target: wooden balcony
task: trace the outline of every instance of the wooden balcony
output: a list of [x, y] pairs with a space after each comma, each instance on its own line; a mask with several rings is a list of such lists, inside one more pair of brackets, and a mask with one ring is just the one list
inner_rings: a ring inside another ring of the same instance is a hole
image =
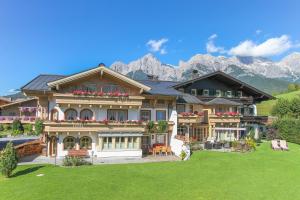
[[76, 95], [69, 93], [64, 94], [62, 93], [56, 93], [52, 95], [55, 97], [56, 101], [57, 104], [61, 104], [90, 105], [95, 105], [108, 106], [106, 105], [113, 106], [135, 106], [139, 107], [142, 106], [142, 100], [145, 98], [141, 96], [134, 96], [122, 97], [116, 96], [118, 97], [112, 96], [88, 96]]
[[17, 119], [21, 121], [21, 123], [26, 124], [34, 124], [35, 122], [36, 117], [34, 116], [0, 116], [0, 124], [9, 124], [13, 123], [13, 121]]
[[204, 123], [204, 116], [196, 115], [197, 114], [190, 115], [178, 114], [178, 122], [182, 124], [197, 124]]
[[57, 122], [51, 121], [46, 121], [45, 123], [44, 121], [45, 128], [45, 132], [106, 132], [104, 131], [111, 132], [145, 132], [146, 123], [144, 122], [133, 121], [127, 122], [115, 122], [103, 121], [99, 122], [89, 121], [55, 121]]
[[[48, 121], [44, 122], [45, 127], [44, 131], [47, 132], [137, 132], [146, 133], [147, 122], [133, 121], [119, 122], [107, 121], [103, 120], [105, 121]], [[168, 132], [172, 131], [174, 123], [172, 122], [168, 122]], [[158, 122], [154, 122], [155, 126], [157, 126]]]
[[241, 120], [241, 115], [240, 115], [237, 113], [217, 113], [215, 114], [209, 114], [209, 119], [210, 123], [239, 123]]

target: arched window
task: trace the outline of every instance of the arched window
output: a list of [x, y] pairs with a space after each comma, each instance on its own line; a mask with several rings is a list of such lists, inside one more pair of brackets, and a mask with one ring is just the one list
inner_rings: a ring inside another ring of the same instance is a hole
[[91, 149], [92, 147], [92, 139], [90, 137], [86, 136], [82, 137], [80, 139], [80, 149]]
[[51, 114], [51, 121], [53, 121], [58, 120], [58, 111], [56, 109], [52, 109]]
[[92, 120], [93, 114], [93, 112], [91, 110], [87, 109], [83, 109], [80, 113], [80, 119], [83, 120]]
[[76, 144], [75, 140], [76, 141], [75, 137], [69, 136], [68, 136], [63, 140], [64, 150], [76, 149], [75, 148], [75, 144]]
[[76, 120], [77, 118], [77, 111], [74, 109], [67, 109], [65, 112], [65, 120]]

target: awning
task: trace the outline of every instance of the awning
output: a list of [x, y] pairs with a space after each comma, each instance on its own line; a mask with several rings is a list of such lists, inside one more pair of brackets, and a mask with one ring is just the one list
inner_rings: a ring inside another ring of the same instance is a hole
[[217, 130], [248, 130], [245, 128], [235, 128], [231, 127], [233, 128], [225, 127], [216, 127], [212, 129]]
[[98, 133], [98, 137], [135, 137], [133, 136], [138, 137], [143, 135], [143, 133], [139, 132], [100, 132], [102, 133]]

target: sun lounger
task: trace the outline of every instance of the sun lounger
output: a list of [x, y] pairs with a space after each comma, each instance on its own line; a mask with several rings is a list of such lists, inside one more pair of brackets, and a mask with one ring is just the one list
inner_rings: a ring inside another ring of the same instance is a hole
[[289, 150], [287, 144], [285, 140], [280, 140], [280, 146], [282, 150]]
[[273, 140], [271, 141], [272, 149], [275, 150], [281, 150], [280, 146], [278, 145], [278, 141], [277, 140]]

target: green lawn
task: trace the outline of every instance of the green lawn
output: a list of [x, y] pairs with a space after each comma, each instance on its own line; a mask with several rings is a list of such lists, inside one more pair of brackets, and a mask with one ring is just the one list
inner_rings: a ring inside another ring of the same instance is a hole
[[[286, 199], [300, 199], [299, 181], [300, 173], [300, 145], [289, 144], [291, 150], [288, 152], [276, 152], [270, 149], [269, 143], [265, 143], [260, 146], [256, 152], [248, 153], [233, 153], [211, 152], [205, 151], [194, 153], [191, 160], [186, 162], [173, 162], [138, 164], [86, 166], [75, 168], [69, 168], [49, 166], [21, 166], [17, 169], [15, 177], [8, 179], [0, 178], [0, 199], [11, 200], [60, 199], [69, 200], [102, 199], [174, 199], [202, 199], [209, 200], [226, 199], [231, 200], [252, 199], [256, 200], [261, 199], [267, 200]], [[37, 177], [36, 175], [41, 173], [46, 174], [42, 177]]]
[[[272, 110], [272, 108], [276, 103], [277, 100], [268, 100], [270, 101], [265, 101], [259, 104], [257, 104], [257, 107], [258, 115], [270, 115]], [[296, 91], [288, 93], [282, 94], [275, 96], [278, 100], [280, 98], [289, 99], [289, 100], [300, 96], [300, 90], [298, 91]]]

